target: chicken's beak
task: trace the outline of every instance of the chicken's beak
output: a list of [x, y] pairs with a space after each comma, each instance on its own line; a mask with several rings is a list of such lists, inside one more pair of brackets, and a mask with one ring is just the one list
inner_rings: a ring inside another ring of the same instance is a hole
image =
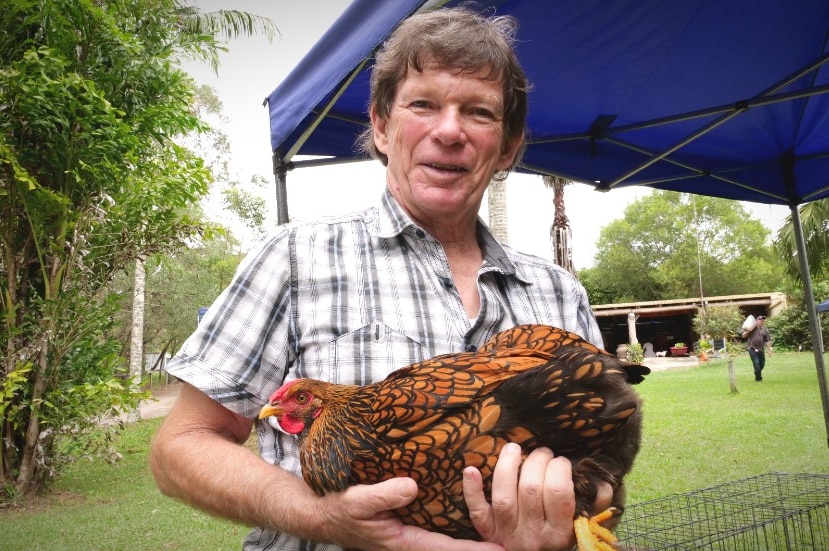
[[259, 413], [259, 419], [261, 420], [270, 417], [282, 415], [283, 411], [282, 407], [278, 405], [274, 405], [269, 403], [262, 408]]

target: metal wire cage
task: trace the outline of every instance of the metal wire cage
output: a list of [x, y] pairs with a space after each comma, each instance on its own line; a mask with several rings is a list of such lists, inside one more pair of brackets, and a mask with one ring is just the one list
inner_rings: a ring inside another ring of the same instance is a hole
[[626, 551], [697, 550], [724, 551], [829, 551], [829, 475], [768, 473], [684, 494], [680, 494], [627, 506], [620, 524], [615, 531]]

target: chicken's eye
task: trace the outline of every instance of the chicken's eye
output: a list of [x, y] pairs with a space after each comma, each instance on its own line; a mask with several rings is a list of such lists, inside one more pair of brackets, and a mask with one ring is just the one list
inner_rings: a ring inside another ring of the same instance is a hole
[[295, 397], [296, 402], [300, 404], [302, 404], [307, 403], [309, 399], [309, 395], [305, 392], [299, 392]]

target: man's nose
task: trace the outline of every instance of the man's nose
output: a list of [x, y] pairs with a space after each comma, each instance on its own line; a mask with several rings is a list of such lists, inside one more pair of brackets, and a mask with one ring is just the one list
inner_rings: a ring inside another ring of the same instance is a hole
[[436, 125], [433, 133], [436, 139], [445, 145], [452, 145], [458, 143], [462, 143], [466, 141], [466, 133], [462, 114], [456, 109], [445, 109], [441, 110], [437, 118]]

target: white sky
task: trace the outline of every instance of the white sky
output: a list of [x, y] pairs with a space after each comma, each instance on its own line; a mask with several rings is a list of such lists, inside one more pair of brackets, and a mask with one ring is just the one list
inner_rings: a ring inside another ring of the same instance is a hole
[[[262, 106], [263, 100], [286, 76], [350, 2], [346, 0], [189, 0], [203, 11], [235, 9], [273, 19], [281, 34], [270, 44], [264, 37], [242, 38], [228, 42], [229, 52], [221, 56], [218, 77], [204, 64], [186, 63], [185, 68], [199, 83], [214, 86], [223, 104], [223, 112], [230, 122], [224, 129], [231, 141], [231, 164], [240, 182], [248, 182], [251, 174], [261, 174], [273, 183], [267, 106]], [[288, 173], [288, 206], [291, 219], [302, 219], [356, 210], [375, 203], [384, 186], [383, 168], [376, 160], [371, 162], [295, 170]], [[591, 267], [596, 252], [595, 243], [603, 226], [621, 217], [626, 206], [635, 199], [650, 193], [649, 188], [627, 188], [600, 194], [587, 185], [577, 184], [565, 187], [566, 212], [571, 224], [574, 265], [578, 268]], [[553, 216], [552, 190], [546, 189], [538, 176], [512, 175], [507, 182], [509, 230], [509, 244], [517, 249], [547, 258], [553, 257], [548, 236]], [[770, 228], [775, 231], [789, 212], [788, 207], [743, 203], [747, 208]], [[275, 220], [276, 206], [274, 189], [271, 185], [265, 192]], [[486, 200], [481, 215], [486, 221]]]

